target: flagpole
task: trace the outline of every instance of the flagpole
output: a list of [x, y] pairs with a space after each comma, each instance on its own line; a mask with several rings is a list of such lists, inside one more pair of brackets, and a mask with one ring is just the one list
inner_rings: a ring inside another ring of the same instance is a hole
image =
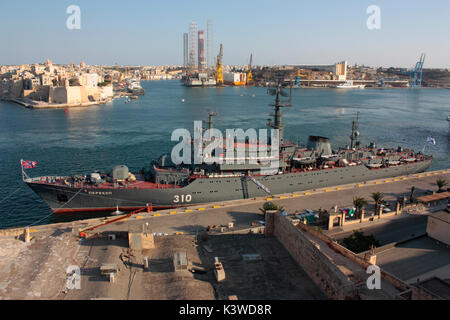
[[21, 165], [22, 179], [24, 182], [24, 173], [25, 175], [23, 168], [23, 159], [20, 160]]

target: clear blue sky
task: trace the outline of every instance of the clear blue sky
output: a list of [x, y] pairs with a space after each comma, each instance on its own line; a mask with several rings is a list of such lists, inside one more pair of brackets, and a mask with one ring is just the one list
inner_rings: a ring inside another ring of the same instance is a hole
[[[373, 0], [319, 1], [287, 0], [281, 1], [255, 0], [167, 0], [163, 1], [143, 0], [125, 1], [47, 0], [43, 1], [0, 1], [1, 46], [0, 64], [14, 64], [42, 62], [48, 57], [55, 63], [79, 62], [84, 59], [87, 64], [121, 64], [140, 65], [183, 64], [182, 33], [187, 32], [190, 21], [196, 21], [199, 29], [206, 28], [206, 22], [209, 18], [213, 23], [215, 49], [213, 55], [217, 54], [219, 43], [224, 43], [224, 64], [248, 64], [249, 55], [253, 52], [254, 64], [329, 64], [343, 60], [354, 63], [376, 66], [391, 66], [412, 67], [423, 51], [427, 54], [426, 67], [450, 67], [450, 0], [421, 1], [413, 0]], [[67, 30], [66, 25], [66, 7], [76, 3], [81, 9], [81, 30]], [[381, 30], [368, 30], [366, 26], [367, 15], [366, 9], [371, 3], [381, 7]]]

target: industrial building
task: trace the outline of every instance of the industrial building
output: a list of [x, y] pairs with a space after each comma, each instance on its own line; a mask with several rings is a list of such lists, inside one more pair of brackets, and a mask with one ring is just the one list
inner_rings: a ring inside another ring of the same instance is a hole
[[240, 72], [224, 72], [223, 75], [224, 84], [229, 85], [239, 86], [243, 86], [246, 85], [247, 76], [246, 73]]

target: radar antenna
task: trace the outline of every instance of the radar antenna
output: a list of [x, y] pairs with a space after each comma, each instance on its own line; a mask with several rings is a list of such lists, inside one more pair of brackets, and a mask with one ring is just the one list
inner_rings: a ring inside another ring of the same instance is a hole
[[[267, 90], [268, 94], [275, 96], [275, 100], [274, 104], [270, 104], [270, 106], [274, 107], [274, 113], [270, 115], [273, 116], [273, 123], [269, 118], [267, 123], [268, 127], [279, 130], [279, 145], [281, 146], [284, 141], [284, 125], [282, 121], [282, 113], [281, 108], [286, 107], [290, 107], [292, 99], [292, 85], [290, 88], [290, 92], [288, 93], [283, 89], [280, 82], [276, 88], [270, 88]], [[289, 97], [289, 100], [281, 100], [280, 96]]]

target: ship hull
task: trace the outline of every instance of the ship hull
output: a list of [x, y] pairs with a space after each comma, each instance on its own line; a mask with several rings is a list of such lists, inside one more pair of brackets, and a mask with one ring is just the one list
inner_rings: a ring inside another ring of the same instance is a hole
[[[122, 210], [131, 210], [150, 206], [154, 209], [159, 209], [202, 204], [212, 202], [242, 199], [265, 196], [268, 194], [246, 177], [212, 177], [208, 178], [197, 179], [186, 186], [181, 188], [162, 189], [98, 188], [73, 188], [66, 186], [58, 186], [39, 182], [25, 181], [48, 205], [55, 213], [68, 212], [80, 212], [116, 210], [117, 206]], [[369, 169], [362, 165], [284, 174], [269, 176], [255, 176], [256, 180], [269, 189], [272, 194], [280, 194], [346, 184], [393, 177], [423, 172], [429, 168], [432, 163], [432, 159], [423, 161], [378, 169]]]

